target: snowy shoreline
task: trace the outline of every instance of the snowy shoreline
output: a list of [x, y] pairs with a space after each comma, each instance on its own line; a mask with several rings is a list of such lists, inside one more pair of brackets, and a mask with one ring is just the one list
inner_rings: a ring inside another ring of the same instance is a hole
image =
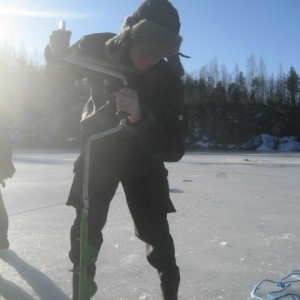
[[280, 137], [282, 138], [272, 136], [268, 134], [261, 134], [252, 138], [247, 142], [239, 146], [231, 144], [229, 145], [220, 144], [210, 140], [205, 136], [191, 147], [191, 149], [196, 150], [200, 150], [204, 149], [209, 150], [227, 150], [250, 151], [273, 152], [291, 152], [300, 151], [300, 141], [295, 136], [287, 137]]

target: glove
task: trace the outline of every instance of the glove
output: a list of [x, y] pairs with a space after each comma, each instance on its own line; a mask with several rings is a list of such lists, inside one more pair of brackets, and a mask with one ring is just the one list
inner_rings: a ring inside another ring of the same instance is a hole
[[62, 58], [68, 54], [69, 44], [70, 46], [70, 40], [72, 32], [67, 30], [65, 30], [65, 26], [62, 22], [62, 26], [57, 30], [52, 31], [49, 37], [49, 47], [52, 54], [55, 58]]

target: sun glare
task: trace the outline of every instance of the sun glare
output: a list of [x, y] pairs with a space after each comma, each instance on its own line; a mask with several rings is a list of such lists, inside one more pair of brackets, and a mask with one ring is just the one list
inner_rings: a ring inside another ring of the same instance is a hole
[[0, 45], [7, 45], [12, 46], [16, 51], [26, 49], [27, 54], [36, 56], [37, 51], [42, 52], [48, 40], [48, 35], [50, 31], [47, 24], [53, 20], [53, 30], [59, 19], [60, 20], [93, 18], [96, 16], [92, 14], [86, 14], [81, 12], [67, 11], [57, 11], [49, 9], [45, 7], [42, 9], [35, 7], [24, 6], [26, 5], [21, 3], [17, 5], [7, 4], [0, 4]]
[[33, 22], [29, 19], [35, 18], [33, 19], [40, 18], [51, 17], [51, 14], [44, 12], [27, 10], [20, 8], [16, 8], [9, 6], [0, 6], [0, 44], [7, 44], [17, 49], [24, 45], [27, 47], [29, 47], [36, 42], [37, 32], [38, 28], [33, 26]]
[[22, 24], [19, 24], [15, 22], [11, 19], [7, 17], [1, 17], [0, 22], [0, 42], [1, 44], [5, 43], [9, 44], [14, 45], [18, 44], [18, 41], [23, 40], [24, 34], [24, 32]]
[[79, 18], [77, 19], [91, 17], [95, 16], [91, 14], [85, 14], [73, 12], [62, 12], [46, 10], [32, 10], [18, 7], [8, 6], [9, 5], [2, 6], [0, 4], [0, 16], [24, 17], [43, 18]]

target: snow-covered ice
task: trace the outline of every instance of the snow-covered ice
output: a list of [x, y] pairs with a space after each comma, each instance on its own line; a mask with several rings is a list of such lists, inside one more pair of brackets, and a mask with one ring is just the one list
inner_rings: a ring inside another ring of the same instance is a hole
[[[193, 152], [185, 155], [181, 162], [168, 164], [171, 197], [177, 209], [177, 213], [169, 215], [171, 231], [176, 244], [177, 260], [181, 270], [180, 300], [244, 300], [251, 299], [251, 291], [256, 284], [266, 277], [277, 279], [300, 267], [299, 257], [300, 241], [300, 207], [299, 203], [300, 185], [300, 153], [230, 152]], [[7, 181], [7, 187], [1, 191], [9, 214], [10, 224], [9, 234], [11, 250], [0, 252], [0, 299], [19, 300], [63, 300], [71, 298], [71, 265], [68, 258], [69, 242], [69, 230], [74, 218], [74, 210], [64, 205], [72, 179], [72, 165], [77, 155], [77, 151], [21, 150], [15, 152], [14, 159], [17, 171], [13, 179]], [[160, 300], [159, 282], [155, 271], [146, 262], [144, 244], [134, 236], [133, 225], [125, 203], [123, 190], [120, 186], [110, 208], [109, 219], [104, 231], [104, 242], [97, 265], [98, 269], [96, 279], [98, 291], [94, 299], [109, 300], [133, 300], [137, 299]], [[300, 293], [300, 284], [294, 287]]]

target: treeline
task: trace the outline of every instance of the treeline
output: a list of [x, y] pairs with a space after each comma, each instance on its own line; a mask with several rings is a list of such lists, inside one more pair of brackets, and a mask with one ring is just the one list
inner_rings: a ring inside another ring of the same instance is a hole
[[[299, 76], [292, 66], [287, 74], [282, 71], [276, 76], [268, 76], [262, 59], [256, 67], [255, 57], [251, 56], [248, 62], [248, 68], [245, 74], [236, 67], [231, 75], [223, 65], [220, 69], [216, 59], [206, 66], [202, 67], [198, 75], [194, 76], [188, 74], [184, 77], [185, 99], [189, 109], [189, 129], [187, 143], [191, 146], [204, 137], [220, 144], [241, 144], [251, 137], [260, 133], [267, 133], [279, 136], [300, 136], [300, 113]], [[79, 122], [82, 109], [89, 95], [88, 88], [83, 80], [77, 83], [66, 91], [45, 78], [43, 64], [39, 64], [32, 60], [23, 52], [17, 52], [9, 46], [1, 46], [0, 51], [0, 110], [4, 112], [13, 133], [14, 143], [19, 146], [33, 147], [42, 146], [53, 147], [79, 144]]]
[[277, 76], [272, 75], [268, 76], [265, 64], [262, 57], [257, 66], [255, 56], [252, 54], [248, 61], [246, 74], [240, 70], [236, 64], [234, 72], [230, 74], [225, 66], [218, 67], [217, 59], [213, 59], [208, 66], [203, 66], [200, 71], [198, 76], [194, 77], [189, 74], [185, 76], [184, 81], [186, 92], [186, 100], [187, 104], [193, 106], [206, 105], [210, 102], [242, 103], [261, 104], [266, 105], [270, 104], [289, 105], [299, 105], [300, 99], [299, 95], [300, 89], [300, 85], [299, 76], [292, 65], [287, 75], [284, 73], [281, 66]]
[[280, 70], [276, 77], [273, 75], [269, 76], [262, 58], [257, 65], [253, 54], [248, 61], [246, 73], [242, 72], [237, 65], [234, 72], [229, 74], [225, 66], [219, 68], [216, 58], [208, 65], [201, 68], [198, 76], [186, 75], [184, 79], [185, 99], [189, 109], [189, 123], [188, 144], [192, 146], [200, 139], [207, 139], [225, 149], [230, 145], [240, 145], [257, 135], [264, 133], [278, 137], [287, 136], [293, 136], [300, 137], [300, 82], [298, 73], [292, 65], [287, 74]]

